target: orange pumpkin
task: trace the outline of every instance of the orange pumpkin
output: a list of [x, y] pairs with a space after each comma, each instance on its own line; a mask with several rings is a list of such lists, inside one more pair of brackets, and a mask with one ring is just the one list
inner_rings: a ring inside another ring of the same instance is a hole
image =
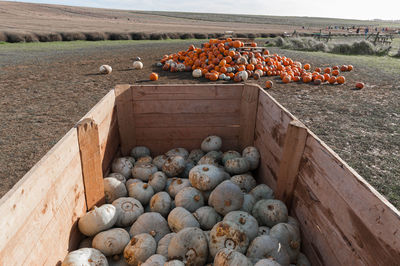
[[321, 71], [321, 68], [317, 67], [316, 69], [315, 67], [315, 72], [321, 73], [322, 69]]
[[365, 84], [361, 82], [357, 82], [355, 86], [356, 86], [357, 89], [363, 89], [365, 85], [363, 85]]
[[329, 74], [333, 71], [332, 70], [330, 67], [328, 67], [324, 69], [324, 73]]
[[315, 79], [313, 83], [316, 85], [321, 85], [322, 83], [321, 79]]
[[345, 82], [345, 77], [343, 76], [338, 76], [337, 79], [337, 83], [340, 84], [344, 84]]
[[269, 80], [267, 82], [266, 80], [265, 87], [269, 89], [273, 87], [273, 82]]
[[349, 71], [353, 70], [353, 66], [352, 65], [348, 65], [348, 71]]
[[346, 65], [342, 65], [340, 68], [341, 71], [344, 72], [348, 71], [348, 66]]
[[303, 82], [306, 83], [308, 83], [312, 81], [312, 76], [308, 75], [305, 75], [303, 78]]
[[153, 72], [150, 74], [150, 79], [151, 81], [155, 81], [158, 80], [159, 77], [157, 73]]
[[287, 83], [291, 82], [291, 77], [289, 75], [285, 75], [282, 80], [284, 82], [282, 83]]
[[310, 70], [311, 66], [311, 65], [307, 63], [307, 64], [304, 65], [304, 69], [306, 70]]
[[331, 76], [329, 80], [330, 85], [331, 84], [335, 84], [337, 80], [338, 79], [334, 76]]
[[333, 76], [338, 76], [339, 74], [339, 70], [333, 70], [332, 73]]
[[215, 81], [218, 80], [219, 75], [215, 72], [213, 74], [212, 72], [209, 76], [209, 78], [211, 81]]

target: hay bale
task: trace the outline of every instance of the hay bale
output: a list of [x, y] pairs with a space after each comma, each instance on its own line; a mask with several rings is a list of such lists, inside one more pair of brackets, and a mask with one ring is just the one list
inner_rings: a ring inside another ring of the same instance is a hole
[[179, 39], [193, 39], [194, 37], [192, 33], [181, 33], [179, 37], [181, 38]]
[[365, 40], [363, 40], [359, 42], [354, 42], [351, 47], [351, 52], [352, 54], [367, 55], [374, 55], [375, 53], [375, 49], [374, 45], [370, 42]]
[[131, 39], [134, 40], [147, 40], [149, 39], [149, 35], [143, 32], [132, 32], [131, 34], [130, 32]]
[[351, 54], [352, 49], [352, 45], [345, 43], [338, 43], [331, 46], [330, 51], [331, 53], [342, 54]]
[[7, 42], [8, 39], [6, 34], [4, 32], [0, 32], [0, 42]]
[[108, 40], [129, 40], [131, 39], [131, 35], [126, 33], [107, 33], [108, 36]]
[[162, 40], [162, 35], [159, 33], [154, 33], [150, 34], [150, 40]]
[[88, 32], [84, 33], [85, 36], [87, 41], [97, 41], [106, 40], [108, 36], [104, 33], [98, 32]]
[[25, 39], [24, 34], [18, 33], [7, 32], [6, 34], [7, 38], [7, 41], [11, 43], [25, 42]]
[[80, 32], [63, 32], [61, 33], [62, 41], [73, 41], [82, 40], [86, 40], [86, 35]]
[[208, 35], [207, 34], [199, 33], [194, 33], [193, 35], [195, 39], [207, 39], [208, 37]]

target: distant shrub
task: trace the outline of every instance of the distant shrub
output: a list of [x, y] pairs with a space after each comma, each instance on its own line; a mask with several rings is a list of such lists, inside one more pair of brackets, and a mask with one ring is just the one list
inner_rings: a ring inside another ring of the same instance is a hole
[[36, 35], [39, 41], [42, 42], [49, 42], [58, 41], [62, 41], [62, 38], [60, 34], [56, 33], [36, 33]]
[[169, 33], [167, 34], [169, 39], [179, 39], [180, 37], [181, 36], [177, 33]]
[[234, 36], [238, 38], [248, 38], [248, 34], [246, 33], [235, 33]]
[[38, 37], [34, 34], [30, 33], [25, 33], [24, 32], [23, 37], [25, 40], [25, 42], [37, 42], [39, 41]]
[[7, 32], [6, 34], [7, 36], [7, 41], [11, 43], [25, 42], [25, 39], [24, 34], [18, 33], [11, 33]]
[[150, 34], [149, 38], [151, 39], [149, 40], [162, 40], [162, 35], [159, 33], [154, 33]]
[[387, 55], [389, 52], [391, 47], [386, 47], [374, 46], [371, 42], [364, 40], [356, 42], [350, 43], [345, 43], [333, 44], [329, 50], [329, 52], [338, 54], [355, 55], [376, 55], [380, 56]]
[[87, 41], [98, 41], [105, 40], [107, 39], [107, 35], [105, 33], [99, 32], [88, 32], [83, 34], [85, 35]]

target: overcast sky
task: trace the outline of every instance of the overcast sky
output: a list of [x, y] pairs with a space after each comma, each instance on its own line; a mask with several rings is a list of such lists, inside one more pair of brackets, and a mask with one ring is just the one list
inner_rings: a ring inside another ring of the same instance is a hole
[[80, 0], [15, 0], [21, 2], [27, 2], [57, 4], [106, 8], [137, 10], [164, 11], [177, 11], [194, 12], [217, 13], [247, 14], [264, 15], [293, 16], [326, 17], [356, 19], [375, 19], [400, 20], [400, 0], [332, 0], [328, 1], [302, 0], [279, 0], [275, 1], [267, 0], [202, 0], [198, 1], [176, 0], [88, 0], [84, 1]]

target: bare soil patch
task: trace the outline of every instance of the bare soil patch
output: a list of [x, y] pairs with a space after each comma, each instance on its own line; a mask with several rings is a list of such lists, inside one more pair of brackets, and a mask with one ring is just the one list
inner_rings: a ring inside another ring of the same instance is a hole
[[[165, 72], [155, 66], [156, 62], [164, 55], [186, 48], [194, 41], [172, 42], [159, 42], [155, 41], [141, 42], [126, 41], [128, 42], [106, 42], [92, 45], [69, 43], [62, 46], [53, 46], [46, 44], [21, 49], [20, 47], [0, 46], [0, 151], [0, 196], [4, 195], [98, 100], [117, 84], [128, 83], [152, 84], [163, 83], [194, 83], [209, 82], [204, 79], [194, 80], [189, 73], [175, 73]], [[268, 91], [280, 102], [324, 140], [345, 160], [396, 206], [400, 206], [400, 100], [399, 76], [394, 76], [390, 69], [381, 67], [368, 57], [351, 57], [283, 50], [272, 48], [270, 50], [316, 66], [340, 65], [352, 63], [356, 70], [346, 74], [347, 83], [340, 86], [297, 84], [293, 83], [285, 85], [274, 78], [275, 86]], [[139, 55], [144, 61], [144, 70], [132, 70], [131, 59]], [[98, 67], [102, 64], [110, 64], [114, 72], [110, 75], [97, 75]], [[151, 71], [157, 71], [160, 75], [159, 81], [150, 83], [148, 78]], [[358, 91], [352, 90], [356, 81], [364, 81], [367, 85], [365, 89]], [[271, 78], [264, 77], [257, 81], [250, 80], [263, 86], [266, 80]]]

